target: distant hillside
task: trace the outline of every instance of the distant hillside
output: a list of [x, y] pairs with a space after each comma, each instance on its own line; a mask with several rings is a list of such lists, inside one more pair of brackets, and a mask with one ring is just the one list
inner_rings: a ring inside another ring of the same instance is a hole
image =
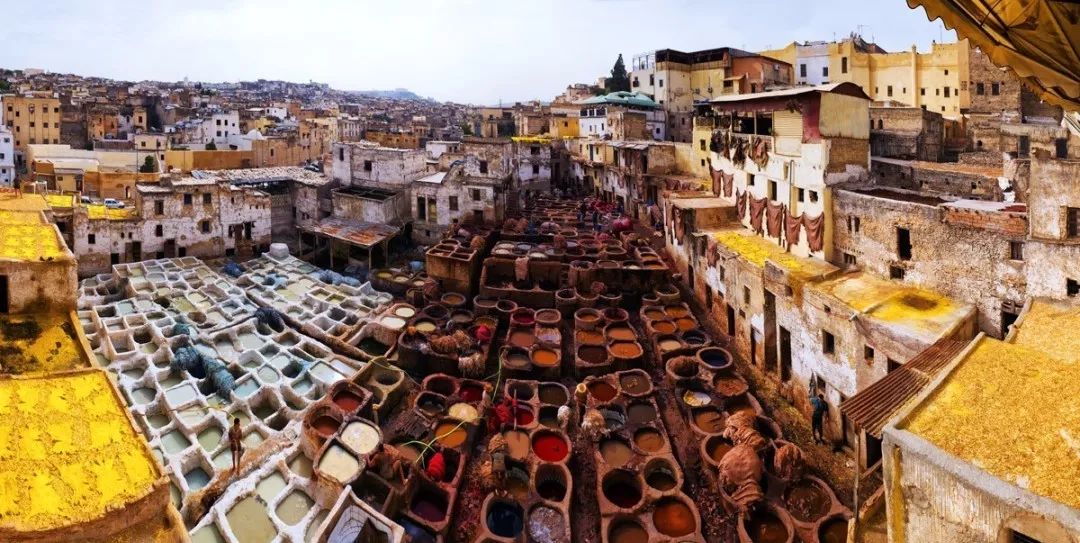
[[355, 94], [372, 97], [381, 98], [387, 98], [401, 100], [424, 100], [424, 98], [404, 88], [398, 88], [391, 90], [375, 90], [349, 91]]

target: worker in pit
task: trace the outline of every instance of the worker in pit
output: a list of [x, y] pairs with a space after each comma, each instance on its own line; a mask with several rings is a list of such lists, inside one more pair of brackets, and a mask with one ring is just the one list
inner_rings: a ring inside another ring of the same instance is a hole
[[232, 464], [234, 468], [233, 473], [238, 475], [240, 463], [243, 453], [243, 437], [241, 425], [239, 418], [234, 418], [233, 423], [228, 432], [229, 441], [232, 457]]
[[501, 496], [506, 494], [506, 457], [508, 453], [508, 445], [505, 439], [501, 433], [495, 433], [490, 439], [488, 445], [488, 452], [490, 456], [491, 470], [494, 486], [496, 494]]

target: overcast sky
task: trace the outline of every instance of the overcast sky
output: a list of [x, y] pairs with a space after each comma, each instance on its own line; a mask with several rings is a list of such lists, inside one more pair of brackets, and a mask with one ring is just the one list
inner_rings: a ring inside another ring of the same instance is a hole
[[932, 40], [954, 41], [956, 36], [937, 21], [929, 22], [922, 9], [910, 10], [904, 0], [243, 0], [127, 1], [52, 0], [45, 2], [10, 2], [5, 6], [6, 32], [0, 48], [0, 68], [26, 68], [135, 80], [239, 81], [259, 78], [325, 82], [336, 88], [352, 90], [403, 88], [441, 100], [489, 104], [539, 98], [548, 101], [572, 82], [591, 82], [608, 72], [620, 52], [629, 66], [633, 54], [667, 47], [688, 51], [726, 46], [755, 50], [782, 46], [794, 40], [833, 40], [858, 30], [888, 50], [928, 49]]

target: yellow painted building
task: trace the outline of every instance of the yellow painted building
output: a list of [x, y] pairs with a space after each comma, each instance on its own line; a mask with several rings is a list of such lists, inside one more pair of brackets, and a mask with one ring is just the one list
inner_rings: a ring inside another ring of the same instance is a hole
[[12, 94], [0, 95], [0, 117], [13, 134], [17, 166], [23, 165], [27, 145], [40, 144], [59, 144], [60, 136], [60, 101], [51, 93], [40, 93]]
[[838, 42], [792, 43], [783, 48], [763, 51], [759, 54], [788, 62], [795, 67], [795, 83], [813, 85], [842, 82], [856, 83], [876, 102], [893, 102], [913, 107], [921, 107], [940, 114], [947, 118], [958, 118], [970, 104], [969, 84], [969, 45], [967, 40], [943, 44], [933, 43], [929, 52], [918, 52], [914, 45], [909, 51], [890, 53], [885, 52], [875, 45], [856, 36]]

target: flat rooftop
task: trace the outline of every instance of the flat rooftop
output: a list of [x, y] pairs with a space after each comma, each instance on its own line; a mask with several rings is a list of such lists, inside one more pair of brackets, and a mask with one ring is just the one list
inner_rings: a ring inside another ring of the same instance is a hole
[[58, 371], [85, 367], [89, 366], [70, 314], [66, 313], [54, 314], [0, 315], [0, 375]]
[[988, 177], [1001, 177], [1003, 174], [1003, 166], [999, 165], [984, 165], [953, 162], [933, 162], [890, 158], [873, 156], [871, 159], [873, 161], [892, 164], [926, 170], [977, 175]]
[[112, 387], [104, 371], [96, 369], [28, 378], [0, 378], [0, 418], [6, 422], [0, 429], [0, 486], [0, 530], [39, 531], [60, 528], [98, 518], [144, 497], [153, 491], [162, 474], [141, 436], [133, 428], [124, 406]]
[[14, 191], [2, 191], [0, 195], [0, 260], [33, 262], [74, 259], [55, 226], [44, 219], [42, 212], [49, 209], [48, 203], [42, 195], [34, 194], [17, 195]]
[[813, 291], [831, 296], [854, 310], [928, 344], [933, 343], [950, 333], [973, 313], [973, 308], [968, 304], [960, 303], [936, 292], [880, 278], [866, 272], [858, 271], [823, 281], [808, 287]]
[[379, 201], [384, 201], [400, 193], [375, 187], [363, 187], [354, 186], [350, 187], [345, 187], [333, 191], [338, 194], [342, 194], [355, 197]]
[[763, 269], [767, 260], [782, 269], [795, 279], [803, 281], [829, 274], [837, 269], [834, 265], [818, 259], [799, 257], [788, 252], [783, 248], [760, 236], [747, 229], [734, 229], [717, 231], [711, 234], [717, 244], [738, 255], [753, 265]]
[[85, 204], [89, 220], [127, 220], [137, 218], [137, 209], [133, 206], [129, 206], [122, 208], [108, 208], [102, 204]]
[[1080, 485], [1070, 483], [1080, 480], [1080, 412], [1071, 391], [1080, 386], [1080, 351], [1075, 350], [1079, 341], [1068, 326], [1080, 323], [1080, 307], [1069, 308], [1035, 300], [1019, 324], [1019, 332], [1006, 342], [982, 336], [927, 399], [915, 408], [899, 427], [925, 439], [947, 453], [1014, 485], [1076, 509], [1080, 509]]

